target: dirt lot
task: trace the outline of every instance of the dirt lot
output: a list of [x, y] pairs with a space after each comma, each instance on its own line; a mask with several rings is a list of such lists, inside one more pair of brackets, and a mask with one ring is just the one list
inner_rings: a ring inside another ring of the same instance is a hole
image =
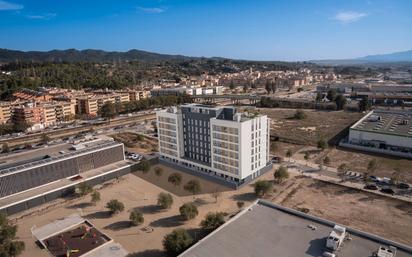
[[110, 135], [112, 137], [117, 141], [124, 143], [126, 147], [130, 149], [139, 153], [150, 153], [157, 150], [158, 145], [157, 140], [146, 136], [134, 133], [128, 132], [121, 132], [116, 134]]
[[[39, 249], [35, 244], [30, 231], [34, 225], [41, 226], [73, 213], [79, 213], [92, 222], [101, 231], [107, 234], [126, 248], [129, 252], [136, 252], [135, 256], [164, 256], [162, 250], [162, 240], [164, 235], [179, 227], [188, 229], [192, 236], [199, 239], [203, 234], [198, 225], [208, 211], [222, 211], [231, 215], [238, 211], [235, 201], [245, 201], [247, 205], [255, 200], [252, 185], [248, 185], [236, 191], [199, 179], [204, 190], [202, 194], [196, 195], [196, 199], [182, 190], [183, 184], [176, 188], [164, 182], [168, 175], [176, 171], [162, 166], [164, 172], [159, 178], [151, 171], [146, 175], [128, 175], [113, 184], [99, 190], [101, 194], [101, 201], [95, 206], [91, 205], [89, 196], [68, 201], [53, 206], [45, 210], [37, 212], [17, 220], [19, 228], [17, 237], [26, 242], [26, 250], [21, 257], [42, 256], [49, 256], [46, 252]], [[412, 230], [412, 206], [399, 201], [354, 190], [348, 190], [339, 186], [325, 184], [308, 178], [296, 177], [290, 179], [284, 184], [275, 186], [274, 193], [267, 198], [293, 208], [308, 208], [310, 213], [326, 218], [392, 239], [412, 245], [410, 234]], [[194, 220], [183, 222], [180, 218], [178, 209], [183, 203], [193, 201], [199, 207], [199, 214]], [[157, 195], [167, 190], [172, 193], [174, 200], [172, 208], [168, 210], [162, 210], [157, 207]], [[124, 203], [126, 211], [114, 216], [110, 216], [104, 206], [111, 199], [117, 199]], [[130, 211], [137, 208], [144, 214], [144, 224], [138, 227], [130, 227], [128, 220]], [[217, 188], [223, 192], [216, 202], [209, 192]], [[180, 171], [184, 182], [194, 177]], [[261, 179], [272, 179], [273, 173], [268, 171]], [[142, 228], [148, 227], [154, 230], [147, 232]], [[153, 184], [147, 181], [155, 181], [157, 185]]]
[[364, 192], [310, 179], [296, 179], [296, 183], [290, 188], [283, 193], [284, 197], [277, 197], [274, 201], [289, 207], [297, 209], [301, 208], [305, 208], [309, 209], [309, 213], [321, 217], [338, 222], [342, 224], [383, 236], [387, 238], [391, 238], [403, 243], [411, 245], [412, 243], [411, 233], [412, 229], [412, 205], [399, 200], [390, 199]]
[[354, 123], [361, 118], [363, 114], [359, 113], [339, 111], [327, 111], [307, 110], [303, 110], [307, 116], [304, 120], [292, 119], [297, 109], [270, 108], [261, 108], [261, 113], [268, 115], [271, 119], [271, 128], [273, 133], [286, 140], [292, 140], [292, 142], [298, 141], [302, 144], [308, 144], [315, 145], [319, 139], [329, 140], [346, 128]]

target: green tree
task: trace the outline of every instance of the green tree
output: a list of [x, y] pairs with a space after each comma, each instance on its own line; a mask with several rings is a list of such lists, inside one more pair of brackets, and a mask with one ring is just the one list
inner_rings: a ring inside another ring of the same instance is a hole
[[261, 181], [257, 181], [254, 185], [254, 191], [256, 196], [258, 197], [262, 197], [268, 193], [272, 190], [273, 186], [271, 182], [266, 180], [259, 180]]
[[181, 184], [182, 180], [182, 175], [178, 173], [175, 173], [171, 174], [168, 178], [168, 182], [174, 185], [175, 186], [179, 186]]
[[376, 159], [371, 159], [373, 160], [370, 160], [367, 166], [367, 171], [368, 175], [374, 174], [374, 173], [376, 170], [378, 166], [378, 161], [377, 163]]
[[47, 134], [43, 134], [41, 138], [41, 142], [44, 144], [48, 144], [51, 140], [51, 139]]
[[187, 182], [184, 186], [184, 190], [185, 190], [193, 194], [193, 195], [198, 194], [201, 190], [200, 182], [198, 180], [194, 179]]
[[235, 86], [233, 80], [231, 80], [230, 83], [229, 87], [231, 90], [235, 89]]
[[323, 151], [324, 150], [325, 150], [327, 146], [327, 142], [326, 144], [325, 140], [321, 139], [319, 140], [318, 140], [317, 144], [317, 148]]
[[151, 165], [150, 165], [149, 161], [148, 161], [144, 159], [137, 165], [137, 169], [141, 171], [145, 174], [148, 172], [149, 172], [150, 168]]
[[93, 193], [91, 195], [91, 201], [94, 205], [98, 204], [96, 203], [99, 202], [101, 199], [100, 193], [97, 191], [93, 191]]
[[175, 229], [175, 230], [165, 236], [163, 240], [163, 245], [164, 249], [169, 256], [177, 256], [191, 246], [193, 242], [192, 238], [186, 230], [182, 229]]
[[144, 220], [143, 214], [140, 212], [136, 210], [133, 210], [130, 214], [129, 218], [131, 223], [131, 225], [135, 226], [139, 226], [139, 225], [143, 224]]
[[111, 102], [107, 102], [103, 104], [103, 105], [98, 112], [100, 116], [108, 120], [110, 124], [111, 119], [112, 119], [115, 117], [116, 113], [116, 109], [115, 105]]
[[292, 155], [292, 152], [289, 148], [286, 153], [286, 157], [290, 158], [289, 159], [289, 163], [290, 161], [290, 159]]
[[200, 224], [203, 229], [211, 231], [214, 230], [220, 226], [225, 223], [224, 217], [224, 213], [220, 212], [209, 212], [201, 222], [201, 224]]
[[328, 91], [326, 97], [330, 102], [331, 100], [331, 102], [335, 100], [337, 93], [335, 89], [331, 89], [329, 90]]
[[157, 200], [157, 204], [163, 208], [163, 209], [167, 209], [171, 208], [171, 207], [173, 203], [173, 198], [171, 194], [162, 192], [160, 193], [159, 194]]
[[158, 176], [161, 176], [163, 172], [163, 169], [160, 167], [155, 167], [154, 172], [155, 170], [155, 174]]
[[76, 188], [76, 192], [77, 192], [79, 196], [85, 196], [92, 192], [93, 190], [91, 186], [86, 182], [81, 182], [83, 183], [78, 184]]
[[2, 148], [2, 153], [9, 153], [10, 151], [9, 145], [7, 143], [3, 143]]
[[267, 90], [267, 94], [270, 94], [271, 89], [271, 85], [269, 80], [266, 80], [265, 87], [266, 92]]
[[305, 112], [301, 110], [297, 110], [294, 115], [293, 118], [296, 119], [301, 120], [306, 119], [307, 116]]
[[113, 215], [122, 212], [124, 209], [124, 204], [116, 199], [113, 199], [108, 202], [107, 201], [106, 207], [110, 212]]
[[341, 94], [340, 94], [336, 96], [335, 100], [334, 100], [336, 104], [337, 110], [342, 110], [346, 104], [347, 102], [346, 97], [345, 97]]
[[17, 225], [11, 225], [5, 214], [1, 213], [0, 214], [0, 256], [3, 257], [14, 257], [19, 255], [24, 251], [25, 247], [25, 246], [24, 242], [20, 241], [16, 241]]
[[364, 97], [359, 101], [358, 105], [359, 109], [360, 112], [367, 111], [370, 109], [370, 103], [368, 99], [368, 97]]
[[282, 183], [285, 179], [289, 178], [289, 173], [286, 167], [282, 166], [280, 166], [274, 173], [274, 178], [278, 183]]
[[179, 208], [180, 214], [184, 220], [188, 220], [193, 219], [198, 215], [198, 210], [196, 206], [192, 203], [185, 203]]

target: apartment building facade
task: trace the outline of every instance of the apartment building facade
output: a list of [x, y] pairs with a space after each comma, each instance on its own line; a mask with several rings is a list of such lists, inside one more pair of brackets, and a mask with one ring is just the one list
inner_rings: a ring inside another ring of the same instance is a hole
[[81, 96], [77, 98], [76, 99], [76, 105], [77, 113], [82, 114], [93, 115], [97, 115], [100, 109], [105, 103], [110, 102], [114, 104], [121, 103], [129, 102], [130, 98], [128, 93], [115, 93], [113, 94], [107, 94], [87, 95]]
[[265, 172], [269, 164], [269, 120], [267, 116], [254, 113], [238, 113], [234, 107], [212, 107], [194, 104], [189, 104], [178, 107], [172, 107], [157, 112], [157, 120], [159, 140], [159, 151], [161, 159], [187, 168], [191, 170], [219, 178], [240, 185], [251, 181]]

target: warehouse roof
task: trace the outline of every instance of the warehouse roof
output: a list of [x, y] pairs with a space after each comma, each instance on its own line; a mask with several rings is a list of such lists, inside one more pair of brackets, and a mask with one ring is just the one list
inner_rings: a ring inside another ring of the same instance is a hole
[[388, 134], [402, 136], [412, 137], [412, 111], [408, 110], [374, 110], [370, 112], [351, 127], [351, 129], [370, 132]]
[[[222, 257], [279, 256], [286, 257], [317, 256], [321, 256], [325, 250], [326, 239], [335, 224], [329, 221], [318, 218], [265, 201], [259, 200], [243, 211], [180, 255], [182, 257], [198, 257], [217, 256]], [[389, 241], [379, 237], [349, 228], [345, 228], [352, 240], [345, 240], [339, 252], [339, 257], [365, 257], [372, 256], [373, 252], [377, 251], [380, 246], [390, 247], [394, 245], [397, 249], [397, 257], [403, 257], [412, 256], [412, 248], [404, 245]]]

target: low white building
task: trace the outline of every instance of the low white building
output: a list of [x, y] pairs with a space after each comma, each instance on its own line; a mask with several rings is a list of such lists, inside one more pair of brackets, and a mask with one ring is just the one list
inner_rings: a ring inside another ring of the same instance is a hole
[[375, 110], [370, 112], [351, 127], [349, 133], [349, 137], [345, 145], [353, 148], [375, 152], [384, 153], [406, 157], [412, 157], [412, 111], [408, 110]]
[[215, 107], [193, 104], [189, 104], [178, 107], [172, 107], [157, 112], [157, 117], [159, 141], [159, 150], [161, 159], [186, 167], [191, 170], [224, 179], [239, 185], [252, 180], [267, 170], [269, 159], [269, 120], [267, 116], [256, 113], [238, 113], [234, 107]]

